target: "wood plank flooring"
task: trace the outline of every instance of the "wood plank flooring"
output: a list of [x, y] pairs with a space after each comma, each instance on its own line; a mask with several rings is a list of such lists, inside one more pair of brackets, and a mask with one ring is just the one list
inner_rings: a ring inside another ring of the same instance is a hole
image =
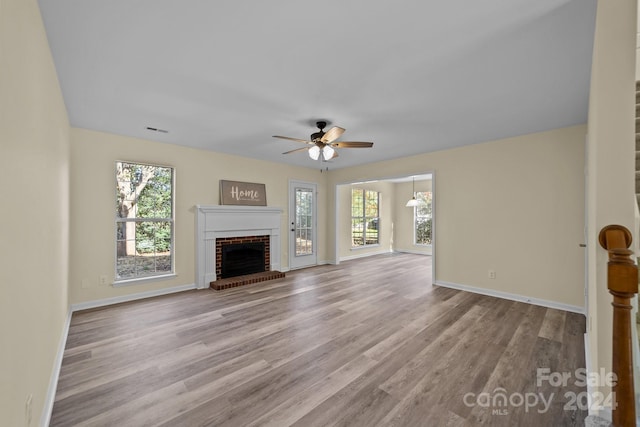
[[[410, 254], [389, 254], [290, 272], [286, 278], [222, 291], [204, 290], [192, 291], [80, 312], [73, 314], [50, 426], [406, 426], [536, 426], [583, 425], [588, 411], [565, 408], [571, 393], [586, 392], [571, 381], [564, 387], [552, 387], [548, 382], [536, 383], [537, 367], [574, 374], [576, 368], [584, 368], [584, 316], [430, 285], [431, 257]], [[550, 403], [526, 406], [519, 398], [541, 396]], [[501, 394], [509, 400], [502, 405]]]

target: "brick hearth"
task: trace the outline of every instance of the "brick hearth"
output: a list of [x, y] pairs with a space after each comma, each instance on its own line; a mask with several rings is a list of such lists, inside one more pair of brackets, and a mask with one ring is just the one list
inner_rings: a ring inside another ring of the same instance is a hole
[[247, 275], [231, 277], [231, 278], [222, 279], [210, 282], [210, 288], [216, 290], [222, 290], [241, 286], [285, 277], [285, 273], [277, 271], [266, 271], [263, 272]]

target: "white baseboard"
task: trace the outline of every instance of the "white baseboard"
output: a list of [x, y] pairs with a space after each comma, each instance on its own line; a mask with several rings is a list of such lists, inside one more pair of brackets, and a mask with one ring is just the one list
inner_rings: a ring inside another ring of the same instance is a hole
[[196, 283], [190, 284], [177, 286], [127, 295], [85, 302], [71, 305], [71, 310], [72, 312], [111, 305], [126, 302], [142, 299], [175, 293], [190, 290], [197, 289]]
[[419, 255], [432, 256], [432, 253], [427, 252], [423, 251], [414, 250], [408, 249], [394, 249], [393, 252], [396, 253], [402, 253], [415, 254]]
[[283, 272], [287, 272], [310, 267], [318, 266], [322, 265], [335, 264], [335, 263], [325, 260], [320, 260], [316, 262], [316, 264], [311, 265], [292, 269], [288, 267], [282, 268], [281, 268], [277, 271]]
[[392, 251], [388, 250], [379, 250], [381, 251], [363, 253], [363, 254], [352, 255], [338, 258], [340, 262], [345, 261], [353, 260], [354, 259], [363, 258], [371, 256], [384, 254], [388, 254]]
[[72, 314], [71, 307], [68, 311], [67, 318], [64, 325], [61, 338], [59, 342], [56, 356], [54, 362], [49, 384], [39, 425], [42, 427], [48, 427], [50, 422], [59, 378], [64, 352], [66, 345]]
[[557, 309], [580, 314], [585, 314], [585, 308], [553, 301], [524, 296], [505, 292], [465, 285], [442, 281], [437, 281], [433, 284], [440, 286], [490, 296], [537, 305], [549, 308]]
[[[587, 332], [584, 333], [584, 338], [585, 360], [585, 369], [589, 372], [593, 372], [592, 369], [591, 357], [589, 349], [589, 339], [588, 324], [587, 327]], [[594, 388], [588, 380], [587, 385], [587, 396], [593, 396]], [[588, 416], [598, 416], [597, 411], [594, 411], [590, 406], [588, 410]]]

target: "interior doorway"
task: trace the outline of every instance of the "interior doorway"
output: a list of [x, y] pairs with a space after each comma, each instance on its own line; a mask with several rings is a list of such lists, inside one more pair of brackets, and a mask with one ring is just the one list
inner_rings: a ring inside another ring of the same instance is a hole
[[[436, 241], [435, 176], [432, 171], [418, 174], [336, 184], [335, 219], [336, 226], [335, 243], [335, 263], [381, 254], [397, 252], [426, 255], [435, 268]], [[407, 202], [415, 197], [417, 201], [417, 206], [407, 206]]]

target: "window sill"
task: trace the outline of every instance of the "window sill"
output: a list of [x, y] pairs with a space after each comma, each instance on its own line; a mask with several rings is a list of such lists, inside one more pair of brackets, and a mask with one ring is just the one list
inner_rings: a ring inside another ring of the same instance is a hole
[[371, 248], [379, 247], [382, 245], [378, 244], [371, 244], [369, 245], [357, 246], [351, 247], [351, 250], [361, 250]]
[[178, 276], [174, 273], [159, 275], [155, 276], [151, 276], [140, 278], [129, 279], [119, 280], [112, 283], [112, 287], [122, 287], [129, 286], [151, 282], [160, 280], [164, 280], [174, 278]]

